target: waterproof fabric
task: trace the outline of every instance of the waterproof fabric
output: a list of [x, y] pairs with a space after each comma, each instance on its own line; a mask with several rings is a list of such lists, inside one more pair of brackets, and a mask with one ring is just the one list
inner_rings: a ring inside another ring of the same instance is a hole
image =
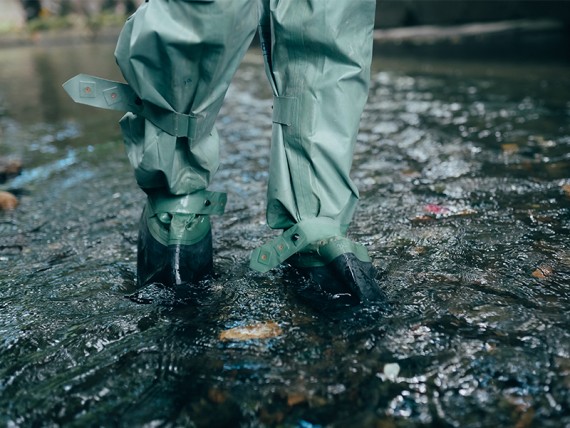
[[193, 115], [200, 118], [200, 125], [193, 138], [173, 136], [140, 115], [128, 113], [121, 121], [129, 158], [134, 167], [137, 181], [143, 190], [156, 189], [175, 195], [183, 195], [207, 188], [219, 164], [218, 151], [219, 138], [213, 126], [231, 79], [255, 33], [258, 6], [256, 1], [216, 0], [211, 2], [175, 0], [154, 0], [142, 5], [126, 23], [120, 35], [115, 54], [117, 62], [127, 82], [141, 100], [168, 111]]
[[307, 224], [316, 231], [314, 241], [345, 234], [353, 215], [358, 197], [357, 190], [349, 175], [359, 122], [368, 92], [375, 0], [151, 0], [142, 5], [123, 27], [115, 52], [116, 60], [128, 84], [140, 99], [140, 106], [151, 106], [153, 110], [191, 118], [193, 132], [179, 133], [150, 119], [152, 111], [147, 108], [147, 114], [128, 112], [121, 121], [127, 152], [140, 187], [148, 193], [168, 196], [192, 194], [207, 189], [219, 165], [219, 139], [214, 124], [230, 82], [257, 29], [260, 35], [268, 79], [274, 93], [273, 122], [267, 208], [268, 225], [278, 230]]
[[[160, 225], [160, 221], [152, 213], [150, 205], [147, 205], [141, 215], [137, 248], [137, 287], [141, 288], [153, 284], [160, 284], [167, 287], [175, 287], [184, 284], [194, 284], [208, 276], [213, 271], [213, 264], [212, 235], [208, 216], [190, 216], [182, 214], [174, 214], [168, 221], [168, 225]], [[155, 239], [156, 233], [152, 231], [153, 227], [164, 227], [164, 232], [161, 240]], [[174, 235], [176, 239], [168, 239]], [[193, 239], [178, 239], [188, 237]]]
[[213, 126], [232, 76], [246, 51], [259, 24], [269, 80], [275, 94], [274, 123], [267, 210], [270, 227], [285, 229], [306, 218], [325, 217], [336, 220], [346, 228], [351, 219], [358, 194], [349, 176], [353, 149], [361, 113], [367, 97], [375, 0], [278, 0], [215, 0], [211, 1], [173, 0], [151, 0], [141, 6], [125, 25], [116, 48], [116, 58], [126, 80], [142, 100], [171, 111], [201, 117], [201, 126], [194, 139], [173, 136], [136, 114], [127, 114], [122, 121], [129, 157], [133, 164], [139, 185], [145, 190], [159, 188], [176, 195], [190, 193], [207, 187], [218, 167], [218, 137]]

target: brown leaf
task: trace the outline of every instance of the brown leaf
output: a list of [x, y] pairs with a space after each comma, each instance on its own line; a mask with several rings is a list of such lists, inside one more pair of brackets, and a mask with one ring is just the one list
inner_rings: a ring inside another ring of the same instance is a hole
[[554, 271], [553, 271], [552, 267], [544, 265], [543, 266], [539, 266], [537, 269], [532, 272], [532, 276], [536, 278], [544, 279], [553, 274]]
[[234, 328], [222, 331], [219, 336], [219, 339], [223, 341], [243, 341], [257, 339], [265, 339], [279, 336], [284, 333], [277, 323], [270, 321], [269, 322], [259, 323]]
[[18, 205], [19, 203], [17, 197], [12, 194], [8, 192], [4, 191], [0, 191], [0, 210], [11, 210], [15, 209]]
[[519, 147], [517, 144], [513, 143], [506, 143], [501, 145], [502, 149], [505, 154], [513, 154], [518, 152], [519, 151]]
[[208, 397], [211, 402], [218, 404], [224, 403], [225, 402], [227, 398], [226, 394], [222, 391], [216, 388], [210, 388], [208, 391]]
[[427, 252], [427, 248], [424, 246], [414, 246], [408, 250], [408, 254], [412, 255], [413, 256], [419, 256], [424, 254]]
[[413, 223], [425, 223], [435, 221], [435, 217], [426, 215], [419, 215], [417, 216], [412, 218], [409, 220]]
[[566, 184], [562, 185], [562, 190], [567, 197], [570, 197], [570, 184]]
[[307, 401], [307, 398], [305, 394], [298, 392], [292, 392], [288, 394], [287, 399], [287, 403], [289, 407], [292, 407], [305, 402]]

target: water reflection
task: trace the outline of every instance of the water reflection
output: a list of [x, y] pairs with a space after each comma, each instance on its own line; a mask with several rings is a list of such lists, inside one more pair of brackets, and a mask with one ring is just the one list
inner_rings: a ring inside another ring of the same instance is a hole
[[[271, 101], [259, 55], [253, 51], [237, 74], [218, 124], [224, 143], [216, 188], [230, 194], [226, 214], [214, 221], [216, 277], [195, 297], [195, 307], [136, 305], [123, 297], [133, 290], [137, 222], [142, 202], [121, 146], [116, 114], [72, 105], [58, 85], [80, 70], [117, 79], [110, 45], [39, 49], [28, 48], [5, 50], [0, 58], [1, 139], [2, 154], [22, 156], [26, 172], [7, 185], [25, 190], [18, 211], [0, 214], [0, 420], [3, 425], [256, 426], [531, 426], [558, 427], [570, 424], [570, 343], [568, 318], [570, 273], [569, 212], [570, 81], [566, 66], [554, 65], [427, 62], [378, 59], [373, 68], [373, 85], [358, 139], [354, 176], [363, 196], [351, 233], [369, 246], [391, 300], [392, 310], [384, 314], [370, 309], [327, 315], [314, 310], [296, 297], [299, 284], [283, 268], [262, 276], [247, 269], [248, 253], [271, 234], [265, 227], [263, 197], [267, 175]], [[282, 333], [264, 340], [221, 340], [221, 333], [233, 328], [266, 323], [276, 324]]]

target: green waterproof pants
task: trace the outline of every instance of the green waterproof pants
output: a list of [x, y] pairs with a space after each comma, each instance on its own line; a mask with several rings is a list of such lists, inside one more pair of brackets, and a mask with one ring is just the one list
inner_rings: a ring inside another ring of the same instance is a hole
[[[349, 175], [360, 118], [368, 93], [375, 0], [150, 0], [142, 5], [123, 27], [115, 52], [116, 60], [127, 82], [145, 106], [152, 106], [162, 113], [161, 118], [153, 117], [152, 109], [145, 114], [127, 113], [121, 121], [128, 155], [140, 187], [148, 193], [164, 195], [187, 195], [206, 189], [219, 165], [219, 139], [214, 124], [230, 82], [257, 29], [260, 35], [268, 79], [274, 94], [272, 143], [268, 187], [267, 218], [270, 228], [285, 229], [306, 223], [304, 244], [335, 235], [344, 235], [354, 213], [358, 192]], [[273, 265], [298, 251], [301, 247], [288, 250]], [[164, 119], [164, 112], [172, 115]]]

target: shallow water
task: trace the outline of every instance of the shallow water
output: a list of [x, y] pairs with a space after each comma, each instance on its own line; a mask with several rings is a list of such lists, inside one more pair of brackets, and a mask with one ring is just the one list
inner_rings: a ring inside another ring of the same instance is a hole
[[[264, 223], [264, 199], [269, 149], [271, 100], [259, 54], [252, 50], [235, 78], [217, 125], [224, 140], [221, 168], [213, 189], [227, 191], [229, 200], [225, 215], [214, 219], [216, 277], [195, 295], [195, 307], [140, 306], [124, 298], [134, 287], [137, 222], [143, 202], [124, 154], [117, 122], [121, 114], [80, 107], [68, 100], [59, 84], [80, 71], [118, 79], [110, 45], [85, 45], [68, 47], [7, 49], [0, 56], [0, 154], [23, 159], [24, 173], [2, 186], [17, 191], [22, 203], [15, 212], [0, 214], [0, 424], [8, 426], [324, 426], [405, 427], [570, 426], [570, 115], [570, 69], [568, 65], [376, 59], [373, 68], [373, 83], [356, 151], [353, 176], [363, 196], [350, 233], [369, 247], [392, 305], [387, 314], [370, 308], [341, 314], [321, 314], [297, 298], [295, 278], [281, 268], [263, 276], [247, 269], [249, 252], [272, 235]], [[282, 333], [266, 340], [222, 341], [221, 332], [258, 323], [277, 324]]]

